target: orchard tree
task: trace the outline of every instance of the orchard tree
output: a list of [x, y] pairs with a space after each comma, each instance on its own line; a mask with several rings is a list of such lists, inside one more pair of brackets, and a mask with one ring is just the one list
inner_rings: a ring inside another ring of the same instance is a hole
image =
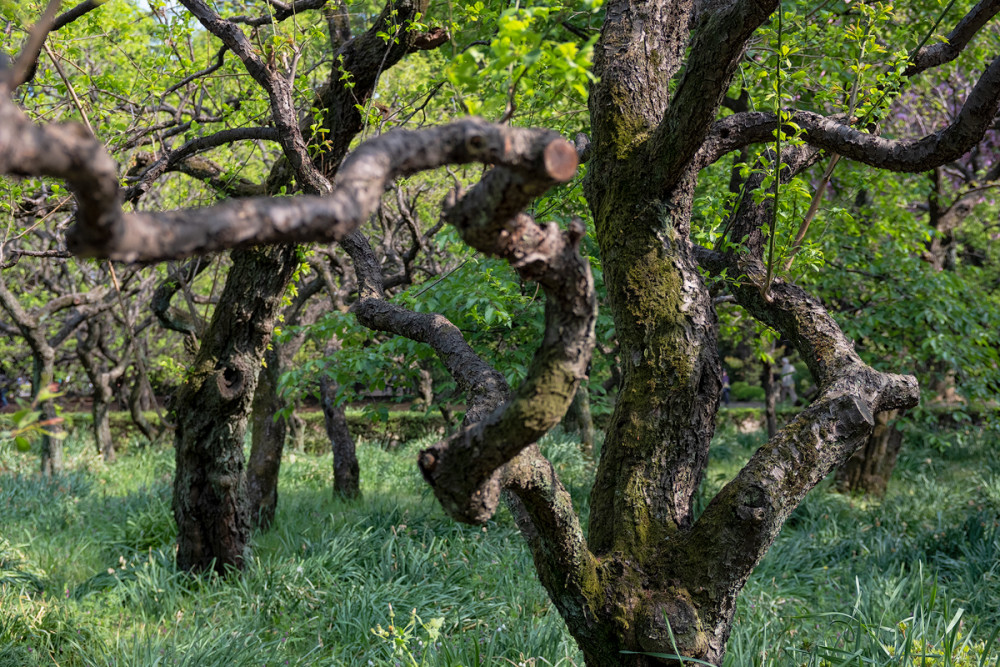
[[[201, 0], [182, 0], [184, 7], [241, 63], [268, 99], [269, 124], [257, 132], [279, 143], [283, 154], [267, 182], [302, 196], [235, 198], [208, 208], [124, 212], [117, 166], [97, 140], [79, 125], [34, 123], [6, 97], [0, 103], [0, 171], [65, 179], [76, 195], [78, 212], [67, 243], [76, 254], [130, 262], [151, 262], [234, 248], [232, 268], [179, 404], [175, 509], [180, 527], [180, 565], [241, 564], [246, 537], [242, 451], [231, 447], [233, 434], [242, 435], [259, 364], [285, 288], [295, 269], [295, 243], [339, 241], [352, 259], [360, 288], [354, 312], [364, 326], [428, 343], [465, 393], [469, 405], [463, 429], [420, 453], [418, 465], [446, 512], [462, 522], [481, 523], [494, 514], [502, 492], [534, 556], [539, 577], [591, 666], [661, 664], [673, 653], [721, 664], [739, 592], [789, 515], [808, 492], [868, 439], [879, 413], [917, 404], [916, 378], [878, 371], [865, 363], [821, 301], [785, 277], [781, 239], [800, 226], [805, 173], [835, 156], [880, 170], [923, 173], [961, 158], [995, 122], [1000, 99], [1000, 55], [965, 65], [977, 71], [954, 119], [917, 138], [895, 138], [881, 122], [901, 89], [959, 57], [973, 40], [995, 39], [1000, 1], [983, 0], [960, 17], [903, 16], [904, 30], [886, 5], [783, 6], [774, 0], [695, 2], [688, 0], [611, 0], [602, 6], [508, 8], [493, 23], [465, 16], [483, 29], [499, 70], [483, 51], [458, 51], [456, 79], [506, 75], [502, 121], [514, 120], [530, 101], [527, 67], [541, 62], [550, 73], [574, 61], [576, 44], [558, 49], [541, 37], [559, 29], [589, 40], [579, 17], [604, 19], [595, 45], [589, 100], [590, 139], [467, 118], [437, 127], [386, 132], [347, 150], [368, 114], [379, 73], [415, 50], [439, 46], [443, 32], [424, 29], [425, 4], [389, 4], [367, 31], [340, 43], [327, 80], [300, 119], [288, 81], [295, 66], [253, 29], [327, 4], [320, 0], [268, 4], [268, 14], [223, 18]], [[410, 310], [387, 299], [381, 267], [361, 229], [392, 182], [431, 168], [475, 162], [491, 167], [475, 186], [457, 189], [443, 204], [442, 216], [471, 248], [503, 259], [545, 293], [545, 329], [527, 374], [515, 388], [471, 349], [459, 329], [440, 315]], [[728, 290], [740, 307], [788, 340], [808, 366], [819, 391], [810, 405], [771, 439], [696, 517], [692, 503], [704, 475], [721, 389], [713, 290]], [[569, 495], [534, 443], [561, 420], [585, 375], [594, 345], [595, 293], [589, 263], [579, 253], [584, 223], [540, 223], [523, 211], [539, 196], [574, 177], [580, 159], [586, 162], [585, 189], [619, 347], [621, 383], [596, 473], [587, 532], [580, 524]], [[3, 78], [8, 92], [25, 82], [56, 13], [50, 9]], [[745, 149], [730, 187], [704, 194], [723, 157]], [[938, 24], [954, 26], [944, 39], [934, 39]], [[491, 111], [467, 95], [466, 109]], [[318, 134], [325, 150], [308, 150]], [[327, 22], [338, 35], [337, 12]]]

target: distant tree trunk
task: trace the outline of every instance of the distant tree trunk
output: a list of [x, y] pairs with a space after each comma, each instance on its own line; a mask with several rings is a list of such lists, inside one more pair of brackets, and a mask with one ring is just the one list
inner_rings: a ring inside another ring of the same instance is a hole
[[[37, 398], [42, 389], [49, 387], [54, 380], [55, 350], [48, 342], [44, 331], [37, 318], [26, 311], [8, 288], [0, 272], [0, 305], [15, 323], [31, 349], [33, 366], [32, 383], [32, 397], [37, 409], [41, 410], [43, 420], [47, 422], [46, 431], [54, 433], [62, 430], [61, 424], [57, 422], [56, 408], [52, 400], [38, 402]], [[43, 434], [41, 446], [41, 462], [40, 469], [43, 476], [48, 477], [63, 471], [63, 452], [61, 439]]]
[[[92, 395], [92, 408], [93, 430], [95, 435], [97, 451], [107, 463], [115, 459], [114, 445], [111, 434], [110, 425], [110, 414], [115, 394], [109, 377], [96, 366], [97, 362], [90, 351], [90, 359], [83, 364], [93, 388]], [[79, 355], [82, 361], [86, 353], [78, 348]]]
[[433, 404], [434, 399], [433, 378], [429, 370], [421, 365], [418, 371], [419, 375], [418, 386], [419, 397], [418, 400], [424, 410], [429, 410]]
[[[302, 449], [304, 441], [305, 421], [293, 413], [286, 417], [278, 415], [287, 408], [287, 401], [278, 391], [279, 380], [306, 339], [304, 331], [279, 344], [275, 342], [265, 354], [265, 363], [260, 372], [252, 407], [252, 434], [250, 458], [247, 475], [248, 487], [248, 503], [251, 520], [260, 530], [269, 528], [276, 512], [280, 466], [287, 439], [291, 436], [295, 448]], [[317, 307], [301, 314], [301, 307], [316, 290], [314, 285], [308, 285], [299, 291], [299, 301], [284, 312], [286, 323], [301, 325], [312, 324], [322, 310]]]
[[[333, 454], [334, 482], [333, 494], [349, 498], [359, 497], [360, 493], [360, 472], [353, 439], [348, 428], [344, 406], [336, 404], [336, 395], [340, 386], [330, 377], [326, 375], [320, 378], [321, 400], [327, 436], [330, 440]], [[335, 338], [327, 347], [327, 354], [334, 352], [341, 346]]]
[[288, 437], [291, 442], [292, 449], [296, 451], [304, 451], [305, 447], [306, 427], [306, 421], [301, 415], [293, 410], [289, 415], [288, 420]]
[[113, 383], [119, 379], [124, 370], [123, 365], [109, 371], [98, 356], [97, 348], [103, 332], [101, 323], [95, 320], [77, 334], [77, 355], [92, 386], [92, 419], [97, 451], [107, 463], [115, 460], [115, 450], [110, 427], [110, 414], [115, 395]]
[[762, 384], [765, 395], [765, 422], [768, 438], [773, 438], [777, 431], [776, 408], [779, 390], [778, 384], [774, 382], [773, 366], [770, 361], [765, 359], [763, 363], [763, 368], [761, 376]]
[[277, 383], [281, 365], [276, 352], [273, 348], [265, 354], [266, 366], [260, 369], [257, 388], [254, 395], [251, 421], [252, 427], [251, 449], [247, 474], [247, 499], [251, 521], [256, 526], [265, 530], [271, 526], [276, 511], [278, 479], [280, 465], [288, 429], [287, 419], [277, 413], [285, 407], [285, 401], [277, 394]]
[[893, 422], [898, 413], [897, 409], [876, 414], [875, 428], [863, 447], [855, 452], [837, 471], [837, 486], [839, 491], [878, 496], [884, 495], [890, 478], [897, 462], [902, 442], [902, 433]]
[[578, 435], [581, 439], [582, 450], [588, 453], [593, 452], [595, 435], [590, 405], [588, 388], [585, 379], [578, 388], [563, 420], [563, 428], [567, 433]]
[[[61, 438], [46, 434], [42, 436], [41, 447], [41, 471], [43, 476], [50, 477], [62, 472], [64, 468], [63, 446]], [[54, 377], [54, 350], [49, 348], [50, 355], [33, 353], [33, 395], [36, 401], [40, 392], [52, 384]], [[36, 407], [42, 411], [42, 419], [49, 424], [44, 429], [49, 433], [56, 434], [62, 430], [62, 425], [58, 422], [56, 407], [53, 400], [46, 400], [39, 403]]]
[[[143, 388], [143, 379], [141, 375], [142, 371], [137, 369], [138, 375], [132, 385], [128, 400], [128, 405], [132, 421], [144, 436], [152, 443], [161, 434], [149, 422], [146, 418], [143, 411], [145, 403], [148, 403]], [[165, 428], [161, 423], [160, 429]]]
[[92, 412], [94, 423], [94, 429], [97, 442], [98, 451], [106, 462], [112, 462], [115, 458], [115, 449], [110, 427], [110, 421], [111, 401], [96, 400], [97, 391], [95, 391], [95, 400], [93, 401]]
[[176, 461], [173, 507], [178, 529], [177, 565], [181, 569], [198, 571], [211, 568], [221, 573], [229, 567], [242, 568], [250, 531], [243, 449], [244, 436], [264, 352], [271, 335], [284, 292], [298, 266], [295, 246], [287, 245], [261, 249], [233, 250], [233, 266], [189, 374], [175, 401]]

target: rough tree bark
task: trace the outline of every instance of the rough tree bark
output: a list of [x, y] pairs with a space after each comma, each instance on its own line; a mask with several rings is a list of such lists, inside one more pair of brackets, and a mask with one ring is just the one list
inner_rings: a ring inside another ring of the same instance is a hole
[[[281, 460], [286, 441], [295, 431], [295, 415], [283, 416], [279, 414], [288, 407], [288, 401], [279, 394], [278, 385], [281, 375], [289, 368], [292, 359], [306, 340], [305, 328], [283, 343], [274, 342], [266, 352], [253, 398], [251, 420], [251, 446], [247, 473], [248, 505], [252, 523], [263, 530], [269, 528], [273, 521], [277, 506], [277, 491]], [[300, 290], [297, 299], [283, 310], [285, 326], [306, 326], [313, 323], [322, 310], [317, 302], [303, 313], [303, 306], [322, 285], [322, 280], [316, 279]]]
[[[173, 508], [178, 527], [177, 564], [181, 569], [226, 571], [227, 567], [242, 567], [250, 529], [243, 447], [251, 404], [264, 352], [280, 306], [281, 297], [294, 272], [296, 252], [295, 246], [284, 245], [234, 251], [234, 260], [247, 253], [258, 255], [251, 261], [234, 261], [218, 305], [174, 405], [176, 461]], [[234, 299], [233, 292], [249, 298]]]
[[[330, 80], [317, 94], [315, 108], [325, 121], [325, 143], [314, 162], [302, 148], [312, 139], [313, 117], [309, 115], [290, 132], [301, 135], [301, 143], [285, 148], [284, 156], [272, 168], [266, 186], [269, 194], [288, 186], [291, 177], [297, 177], [300, 187], [307, 193], [318, 194], [328, 192], [331, 188], [329, 180], [335, 176], [353, 139], [363, 128], [360, 106], [373, 94], [380, 72], [394, 65], [414, 46], [423, 34], [409, 31], [388, 49], [379, 35], [390, 22], [404, 24], [426, 10], [426, 0], [408, 1], [387, 6], [368, 31], [352, 40], [348, 17], [342, 5], [326, 9], [330, 34], [331, 51], [339, 51], [340, 65], [332, 70]], [[251, 512], [260, 527], [267, 528], [273, 519], [277, 501], [278, 476], [283, 448], [291, 427], [290, 420], [275, 416], [286, 404], [277, 394], [278, 379], [305, 338], [303, 333], [298, 341], [276, 346], [269, 352], [266, 367], [262, 369], [261, 396], [254, 401], [254, 424], [249, 485]], [[334, 450], [335, 468], [334, 491], [353, 497], [359, 494], [359, 477], [353, 442], [346, 428], [346, 416], [341, 429], [334, 409], [332, 424], [327, 417], [326, 427]], [[297, 314], [311, 295], [316, 293], [321, 284], [318, 280], [313, 282], [317, 289], [303, 290], [292, 310]], [[348, 87], [339, 75], [344, 71], [352, 73]], [[313, 311], [313, 319], [320, 313]]]

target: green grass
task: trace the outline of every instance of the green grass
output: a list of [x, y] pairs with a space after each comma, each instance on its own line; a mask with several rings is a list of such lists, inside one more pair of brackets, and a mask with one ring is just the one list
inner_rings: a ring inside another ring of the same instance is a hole
[[[359, 446], [364, 498], [351, 502], [332, 497], [330, 455], [288, 454], [283, 467], [275, 529], [255, 536], [252, 556], [242, 576], [189, 576], [173, 569], [174, 530], [170, 508], [172, 449], [132, 447], [110, 467], [97, 458], [85, 434], [76, 434], [67, 441], [69, 472], [48, 483], [34, 475], [35, 459], [4, 446], [0, 451], [0, 667], [28, 665], [413, 665], [519, 665], [583, 665], [580, 655], [534, 575], [529, 554], [505, 511], [483, 529], [459, 525], [444, 517], [413, 464], [419, 440], [390, 453], [366, 441]], [[996, 632], [1000, 625], [1000, 459], [997, 443], [984, 437], [963, 437], [941, 455], [918, 442], [908, 442], [886, 499], [877, 501], [841, 496], [821, 487], [807, 498], [750, 581], [739, 602], [727, 666], [803, 665], [998, 666]], [[761, 439], [726, 426], [716, 441], [701, 503], [738, 469]], [[591, 469], [574, 442], [556, 434], [544, 444], [581, 507], [586, 505]]]

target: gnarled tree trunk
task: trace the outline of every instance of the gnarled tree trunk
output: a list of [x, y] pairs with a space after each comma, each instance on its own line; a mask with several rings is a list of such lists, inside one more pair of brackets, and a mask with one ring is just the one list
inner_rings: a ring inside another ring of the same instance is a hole
[[297, 266], [295, 246], [284, 245], [265, 248], [232, 251], [233, 265], [212, 319], [174, 407], [176, 459], [173, 506], [178, 529], [177, 563], [181, 569], [225, 571], [229, 567], [241, 568], [250, 533], [250, 517], [247, 503], [243, 443], [261, 363], [285, 291]]

